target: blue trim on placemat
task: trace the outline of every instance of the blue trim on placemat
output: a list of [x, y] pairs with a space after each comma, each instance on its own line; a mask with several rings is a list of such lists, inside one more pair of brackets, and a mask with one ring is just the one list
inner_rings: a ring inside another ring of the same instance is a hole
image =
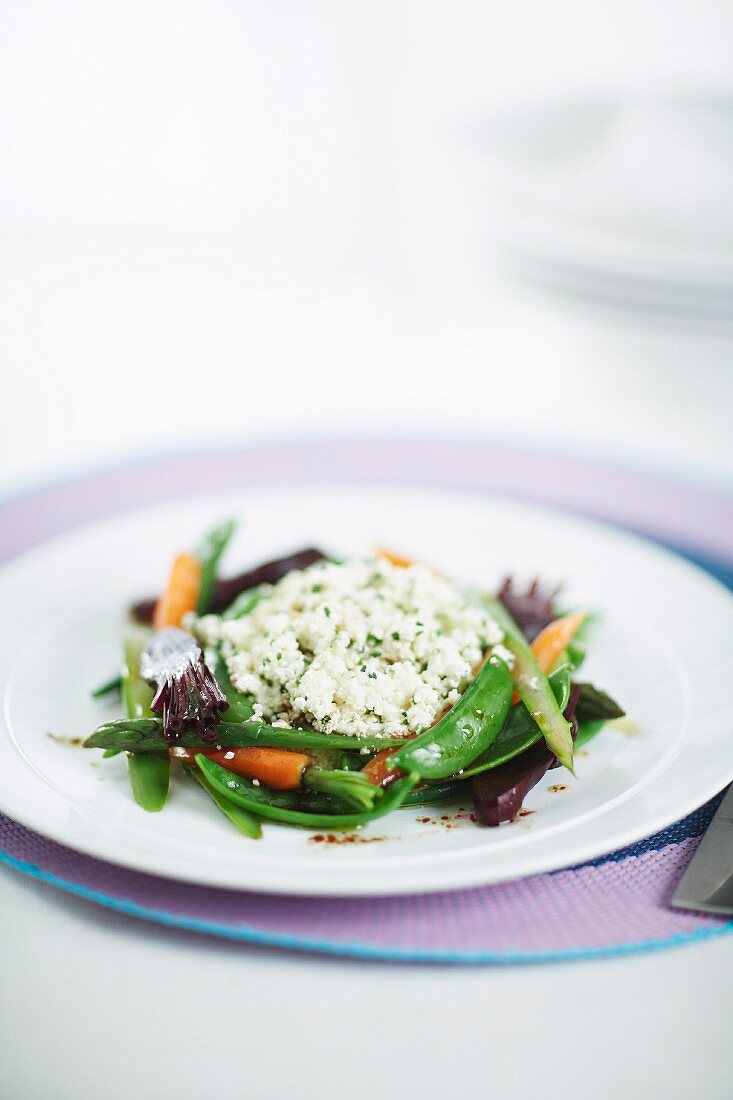
[[[634, 954], [713, 939], [733, 932], [733, 920], [722, 922], [716, 926], [657, 940], [646, 940], [631, 944], [613, 944], [606, 947], [537, 952], [496, 952], [381, 947], [356, 941], [343, 943], [287, 933], [266, 932], [246, 925], [236, 926], [195, 918], [176, 916], [93, 890], [44, 871], [35, 864], [17, 859], [0, 851], [0, 862], [28, 876], [78, 897], [126, 915], [154, 922], [160, 925], [270, 948], [295, 949], [306, 952], [364, 960], [450, 964], [510, 964], [569, 961]], [[584, 864], [550, 873], [555, 875], [636, 857], [703, 834], [722, 798], [722, 793], [683, 819], [653, 836]], [[727, 563], [659, 539], [652, 539], [702, 568], [729, 588], [733, 590], [733, 568]]]
[[733, 932], [733, 921], [723, 923], [719, 926], [657, 940], [646, 940], [631, 944], [618, 944], [597, 948], [570, 949], [542, 952], [515, 952], [465, 951], [384, 947], [355, 941], [343, 943], [287, 933], [267, 932], [244, 925], [234, 926], [207, 920], [177, 916], [83, 887], [41, 870], [36, 865], [17, 860], [0, 852], [0, 861], [24, 874], [88, 901], [99, 904], [123, 914], [154, 922], [165, 926], [270, 948], [295, 949], [306, 952], [364, 960], [472, 965], [479, 964], [510, 964], [569, 961], [633, 954], [708, 940]]

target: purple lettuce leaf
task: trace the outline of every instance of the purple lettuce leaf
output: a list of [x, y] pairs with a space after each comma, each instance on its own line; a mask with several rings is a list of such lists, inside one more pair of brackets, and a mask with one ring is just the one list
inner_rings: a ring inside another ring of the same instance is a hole
[[[478, 774], [472, 781], [472, 792], [475, 814], [480, 824], [493, 827], [513, 820], [519, 812], [528, 793], [543, 777], [547, 771], [559, 765], [557, 758], [542, 741], [499, 767]], [[575, 711], [580, 693], [579, 688], [574, 684], [564, 715], [571, 725], [571, 733], [574, 740], [577, 735], [578, 727]]]
[[551, 622], [558, 616], [554, 604], [559, 588], [550, 591], [543, 588], [539, 580], [535, 579], [523, 593], [518, 590], [512, 577], [507, 577], [503, 582], [497, 594], [497, 599], [503, 604], [525, 636], [530, 642]]

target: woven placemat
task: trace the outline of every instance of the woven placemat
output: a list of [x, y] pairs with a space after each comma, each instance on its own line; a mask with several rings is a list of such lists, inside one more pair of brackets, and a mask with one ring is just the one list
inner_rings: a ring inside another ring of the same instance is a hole
[[[717, 798], [673, 826], [640, 843], [583, 865], [504, 884], [440, 894], [361, 899], [290, 898], [198, 887], [124, 869], [64, 847], [0, 815], [0, 862], [59, 888], [130, 915], [168, 925], [253, 943], [366, 958], [463, 963], [514, 963], [646, 950], [717, 936], [733, 929], [732, 920], [670, 909], [668, 900], [715, 810]], [[733, 502], [688, 486], [569, 458], [486, 444], [360, 442], [287, 445], [164, 458], [43, 490], [0, 506], [0, 561], [70, 527], [132, 507], [207, 490], [297, 481], [378, 480], [476, 488], [521, 496], [613, 520], [675, 548], [733, 587]]]

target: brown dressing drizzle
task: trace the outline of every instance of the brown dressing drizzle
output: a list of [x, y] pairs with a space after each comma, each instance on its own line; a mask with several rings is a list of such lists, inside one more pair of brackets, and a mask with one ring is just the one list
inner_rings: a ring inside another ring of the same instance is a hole
[[370, 837], [355, 833], [331, 833], [327, 834], [315, 834], [309, 838], [309, 843], [344, 844], [366, 844], [390, 839], [384, 836], [376, 836]]
[[59, 735], [49, 732], [48, 731], [47, 736], [57, 743], [71, 747], [82, 747], [86, 739], [84, 736], [69, 736]]

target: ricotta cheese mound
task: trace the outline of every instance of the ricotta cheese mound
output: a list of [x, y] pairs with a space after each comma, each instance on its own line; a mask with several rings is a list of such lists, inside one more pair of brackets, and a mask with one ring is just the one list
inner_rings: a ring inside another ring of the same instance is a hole
[[487, 647], [502, 641], [502, 631], [483, 608], [471, 605], [457, 585], [420, 564], [398, 567], [385, 560], [354, 560], [343, 563], [319, 562], [303, 570], [294, 571], [263, 591], [263, 597], [250, 612], [237, 620], [205, 615], [192, 625], [202, 644], [217, 648], [225, 660], [233, 685], [252, 699], [256, 717], [280, 726], [305, 725], [319, 731], [358, 736], [406, 736], [431, 726], [443, 710], [455, 703], [468, 685]]

